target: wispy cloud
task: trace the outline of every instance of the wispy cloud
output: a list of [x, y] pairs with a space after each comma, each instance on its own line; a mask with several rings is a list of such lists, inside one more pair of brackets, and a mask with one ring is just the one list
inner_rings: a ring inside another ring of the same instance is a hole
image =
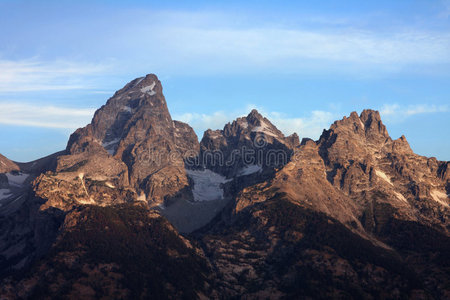
[[422, 104], [410, 105], [404, 106], [406, 105], [392, 104], [386, 104], [381, 107], [380, 114], [388, 120], [397, 121], [402, 121], [406, 118], [412, 116], [420, 114], [443, 113], [450, 112], [450, 107], [447, 105]]
[[86, 108], [66, 108], [51, 106], [39, 106], [31, 104], [20, 104], [0, 102], [0, 124], [21, 126], [25, 126], [49, 128], [70, 129], [75, 129], [84, 126], [89, 123], [96, 109]]
[[[336, 111], [314, 110], [301, 117], [291, 117], [285, 113], [273, 111], [269, 111], [262, 107], [255, 105], [248, 105], [244, 108], [233, 112], [219, 111], [208, 114], [188, 113], [174, 115], [174, 119], [188, 123], [200, 136], [206, 129], [222, 129], [226, 123], [233, 121], [238, 117], [244, 116], [249, 113], [255, 107], [261, 114], [267, 118], [280, 130], [286, 135], [297, 133], [301, 138], [306, 137], [314, 139], [319, 138], [324, 129], [328, 129], [332, 123], [336, 120], [342, 119], [346, 113]], [[381, 107], [380, 112], [384, 121], [393, 122], [402, 122], [408, 117], [420, 114], [442, 113], [446, 113], [450, 112], [450, 107], [447, 105], [438, 105], [422, 104], [405, 106], [397, 104], [385, 104]]]
[[93, 64], [71, 61], [41, 61], [37, 59], [15, 60], [0, 60], [0, 92], [17, 92], [63, 90], [94, 88], [88, 78], [95, 74], [100, 74], [106, 71], [107, 65]]
[[354, 63], [364, 66], [372, 66], [376, 64], [391, 64], [406, 65], [404, 64], [450, 62], [450, 34], [414, 31], [397, 32], [386, 35], [365, 31], [345, 30], [337, 32], [316, 30], [266, 28], [248, 29], [218, 29], [205, 27], [206, 28], [166, 28], [161, 32], [160, 43], [173, 51], [181, 50], [185, 57], [202, 57], [207, 59], [212, 56], [223, 59], [228, 63], [237, 66], [236, 62], [255, 65], [274, 67], [281, 62], [283, 67], [293, 63], [295, 67], [299, 67], [309, 60], [314, 60], [316, 66], [319, 60], [330, 62]]
[[295, 132], [301, 137], [306, 137], [314, 139], [318, 139], [323, 131], [324, 129], [328, 129], [332, 122], [337, 119], [341, 117], [334, 113], [326, 111], [315, 110], [310, 112], [308, 116], [300, 118], [288, 118], [285, 114], [273, 112], [268, 114], [268, 117], [272, 122], [275, 125], [286, 135], [291, 134]]
[[[60, 35], [47, 36], [47, 27], [35, 26], [33, 34], [46, 35], [47, 47], [55, 52], [44, 57], [61, 57], [60, 60], [42, 60], [39, 46], [21, 37], [30, 35], [28, 31], [8, 37], [15, 47], [30, 48], [38, 58], [16, 60], [0, 55], [0, 92], [13, 92], [43, 90], [63, 90], [92, 88], [101, 90], [105, 86], [96, 86], [89, 76], [111, 74], [116, 75], [156, 72], [166, 75], [252, 74], [269, 71], [274, 74], [345, 74], [368, 77], [376, 75], [413, 69], [419, 72], [432, 73], [434, 69], [423, 65], [434, 66], [438, 69], [450, 63], [450, 32], [404, 26], [390, 30], [379, 30], [376, 26], [358, 27], [338, 16], [309, 16], [308, 24], [299, 24], [288, 26], [274, 21], [253, 20], [248, 16], [237, 17], [229, 13], [162, 11], [144, 9], [121, 12], [117, 22], [111, 23], [111, 18], [88, 19], [83, 26], [70, 27], [68, 33], [80, 38], [61, 43]], [[90, 29], [99, 21], [108, 31], [94, 32]], [[112, 65], [97, 62], [106, 58], [111, 59]], [[110, 35], [108, 30], [114, 30], [114, 39]], [[82, 57], [79, 62], [69, 57]], [[8, 52], [0, 46], [0, 52]], [[98, 85], [107, 85], [102, 81]]]
[[[144, 56], [151, 59], [150, 63], [154, 68], [168, 70], [172, 73], [248, 73], [269, 70], [275, 73], [307, 73], [316, 72], [356, 74], [368, 76], [374, 73], [387, 72], [399, 72], [411, 66], [450, 64], [450, 32], [404, 26], [388, 29], [380, 30], [375, 26], [363, 28], [353, 27], [351, 23], [336, 28], [333, 24], [333, 18], [329, 18], [330, 25], [324, 25], [322, 21], [317, 27], [313, 24], [289, 26], [258, 21], [254, 23], [235, 21], [232, 16], [222, 15], [216, 21], [198, 14], [193, 16], [189, 13], [176, 13], [177, 18], [171, 17], [171, 12], [166, 12], [163, 16], [170, 22], [162, 20], [151, 24], [143, 21], [139, 22], [137, 27], [131, 27], [125, 32], [132, 32], [131, 35], [118, 39], [122, 45], [116, 45], [119, 49], [130, 44], [138, 44], [142, 47], [133, 50], [135, 57]], [[196, 23], [191, 20], [198, 17]]]
[[289, 135], [295, 132], [301, 137], [307, 137], [317, 139], [324, 129], [328, 128], [333, 121], [340, 116], [338, 114], [326, 111], [315, 110], [310, 112], [307, 116], [294, 118], [290, 117], [283, 113], [272, 111], [268, 111], [262, 107], [258, 107], [255, 105], [249, 105], [245, 108], [238, 111], [230, 112], [219, 111], [209, 114], [187, 113], [173, 116], [176, 119], [188, 123], [198, 134], [202, 134], [206, 129], [222, 129], [226, 123], [230, 122], [241, 116], [244, 116], [249, 113], [255, 107], [261, 114], [267, 118], [280, 130], [286, 135]]
[[229, 112], [219, 111], [209, 114], [191, 112], [175, 115], [172, 117], [175, 119], [187, 123], [196, 131], [198, 135], [201, 135], [205, 130], [210, 129], [222, 129], [226, 123], [230, 122], [240, 116], [244, 116], [244, 113], [240, 112], [237, 114], [233, 114]]

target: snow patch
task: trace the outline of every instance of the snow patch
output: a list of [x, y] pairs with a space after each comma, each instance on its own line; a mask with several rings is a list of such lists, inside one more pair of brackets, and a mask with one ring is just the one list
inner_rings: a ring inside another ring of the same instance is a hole
[[10, 190], [8, 189], [0, 189], [0, 200], [6, 199], [10, 197], [12, 194]]
[[144, 192], [140, 192], [142, 193], [137, 197], [137, 201], [141, 201], [145, 202], [146, 200], [146, 196]]
[[108, 142], [103, 142], [102, 145], [107, 151], [110, 155], [114, 155], [114, 154], [117, 149], [118, 143], [120, 142], [120, 138], [116, 138]]
[[133, 85], [136, 86], [141, 82], [142, 82], [142, 80], [146, 77], [142, 77], [138, 79], [138, 81]]
[[127, 113], [132, 113], [132, 108], [128, 106], [125, 106], [121, 109], [124, 111], [129, 112]]
[[252, 132], [260, 132], [270, 136], [277, 137], [272, 131], [269, 125], [263, 121], [261, 121], [261, 125], [256, 127], [252, 129]]
[[239, 124], [242, 128], [248, 128], [248, 123], [245, 121]]
[[391, 185], [393, 185], [393, 184], [390, 179], [384, 172], [377, 170], [376, 171], [376, 175]]
[[[83, 188], [87, 196], [92, 203], [93, 201], [89, 195], [89, 194], [86, 188], [84, 180], [84, 173], [79, 173], [78, 176], [81, 182]], [[86, 204], [84, 200], [80, 200], [79, 202], [83, 204]]]
[[238, 172], [238, 176], [243, 176], [252, 174], [263, 171], [262, 170], [262, 167], [258, 165], [250, 165], [243, 168]]
[[407, 203], [407, 201], [405, 197], [401, 194], [397, 192], [394, 191], [394, 193], [398, 199]]
[[363, 129], [365, 129], [365, 126], [361, 120], [360, 118], [359, 120], [360, 124]]
[[105, 185], [110, 188], [113, 189], [115, 188], [115, 186], [109, 182], [105, 182]]
[[207, 170], [186, 170], [187, 175], [194, 181], [194, 186], [192, 191], [194, 196], [194, 201], [207, 201], [214, 200], [223, 199], [223, 190], [221, 185], [227, 182], [231, 181], [231, 179], [227, 180], [225, 177], [210, 170], [206, 169]]
[[109, 142], [106, 142], [102, 143], [102, 146], [105, 147], [105, 148], [110, 146], [113, 145], [117, 144], [120, 140], [120, 138], [117, 138]]
[[445, 200], [448, 198], [448, 195], [445, 193], [441, 191], [437, 190], [434, 190], [430, 192], [430, 194], [435, 201], [445, 206], [449, 207]]
[[156, 93], [157, 92], [153, 91], [154, 86], [155, 88], [156, 82], [153, 82], [151, 85], [143, 87], [142, 89], [141, 87], [141, 92], [144, 93], [146, 93], [150, 95], [151, 96], [155, 95]]
[[25, 180], [28, 178], [29, 174], [19, 172], [18, 174], [6, 173], [6, 175], [8, 179], [9, 184], [13, 186], [20, 187], [24, 184]]

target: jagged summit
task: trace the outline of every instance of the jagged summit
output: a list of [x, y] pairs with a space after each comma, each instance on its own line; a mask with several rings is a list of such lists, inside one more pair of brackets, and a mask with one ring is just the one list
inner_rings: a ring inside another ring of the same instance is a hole
[[[113, 95], [95, 114], [91, 123], [71, 134], [66, 151], [26, 164], [11, 162], [0, 154], [0, 298], [79, 297], [91, 298], [98, 297], [146, 298], [172, 295], [176, 298], [343, 298], [388, 298], [447, 299], [450, 294], [448, 273], [450, 245], [450, 163], [415, 155], [404, 136], [392, 140], [377, 111], [367, 110], [344, 117], [325, 130], [317, 142], [304, 137], [301, 144], [296, 134], [287, 137], [256, 110], [225, 125], [222, 130], [206, 130], [199, 145], [196, 134], [188, 124], [172, 120], [158, 78], [150, 74], [131, 81]], [[18, 270], [15, 276], [5, 279], [7, 272]]]
[[132, 90], [141, 92], [146, 93], [151, 96], [159, 93], [161, 94], [163, 90], [161, 82], [155, 74], [147, 74], [146, 76], [137, 78], [131, 81], [127, 84], [121, 89], [115, 92], [114, 96], [128, 92]]
[[[251, 165], [259, 166], [263, 170], [271, 170], [276, 167], [279, 167], [287, 163], [294, 148], [299, 145], [298, 135], [292, 135], [287, 137], [274, 125], [266, 118], [259, 113], [255, 108], [247, 116], [238, 118], [232, 122], [226, 124], [222, 130], [206, 130], [200, 144], [200, 156], [205, 167], [228, 177], [234, 177], [240, 174], [245, 167]], [[212, 153], [220, 153], [223, 155], [217, 160], [208, 160]], [[279, 158], [274, 159], [275, 153], [271, 156], [266, 152], [279, 153]], [[247, 155], [244, 152], [252, 153], [252, 155]], [[254, 170], [261, 170], [254, 167]], [[226, 163], [232, 160], [232, 163]]]
[[250, 113], [247, 115], [246, 120], [250, 123], [256, 125], [260, 125], [260, 122], [265, 119], [264, 118], [256, 109], [252, 109]]
[[379, 112], [374, 110], [366, 109], [361, 112], [362, 113], [358, 116], [357, 112], [353, 111], [349, 117], [343, 117], [343, 119], [336, 121], [331, 125], [330, 130], [334, 132], [340, 133], [355, 134], [361, 134], [365, 135], [369, 139], [373, 139], [378, 141], [382, 141], [379, 139], [390, 139], [389, 135], [385, 126], [382, 122]]
[[[144, 77], [134, 79], [113, 95], [101, 108], [96, 111], [91, 123], [73, 133], [70, 138], [67, 147], [67, 155], [59, 160], [58, 171], [70, 170], [77, 164], [83, 164], [78, 170], [86, 176], [101, 178], [100, 174], [104, 172], [103, 180], [107, 180], [133, 189], [139, 199], [159, 203], [168, 195], [174, 196], [188, 185], [183, 159], [185, 154], [194, 155], [198, 152], [199, 146], [197, 137], [190, 126], [181, 122], [173, 121], [167, 107], [161, 84], [156, 75], [150, 74]], [[101, 168], [93, 167], [103, 160]], [[88, 201], [92, 198], [89, 193], [85, 193]]]
[[[156, 75], [150, 74], [144, 77], [138, 78], [125, 85], [125, 87], [118, 91], [95, 113], [91, 123], [87, 127], [77, 130], [71, 137], [67, 146], [67, 150], [72, 153], [83, 151], [83, 144], [86, 142], [96, 142], [101, 145], [111, 154], [115, 154], [120, 145], [121, 140], [128, 138], [128, 144], [140, 139], [151, 131], [156, 134], [173, 136], [174, 125], [169, 112], [167, 106], [162, 90], [161, 84]], [[151, 123], [159, 125], [155, 129], [148, 125]], [[134, 135], [134, 129], [139, 129], [139, 136]], [[85, 141], [81, 141], [88, 136], [93, 140]]]

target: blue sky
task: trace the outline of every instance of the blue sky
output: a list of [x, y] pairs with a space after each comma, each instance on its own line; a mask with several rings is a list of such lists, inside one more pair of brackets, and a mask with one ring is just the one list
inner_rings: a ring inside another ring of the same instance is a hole
[[63, 149], [71, 132], [89, 123], [95, 109], [99, 107], [118, 89], [131, 80], [149, 73], [155, 73], [162, 81], [167, 102], [173, 118], [190, 123], [200, 137], [206, 128], [222, 128], [224, 124], [257, 108], [287, 134], [295, 131], [302, 137], [318, 138], [323, 129], [350, 112], [370, 108], [379, 110], [391, 136], [397, 138], [404, 134], [416, 153], [450, 161], [450, 0], [403, 1], [314, 1], [199, 1], [0, 1], [0, 153], [18, 161], [29, 161]]

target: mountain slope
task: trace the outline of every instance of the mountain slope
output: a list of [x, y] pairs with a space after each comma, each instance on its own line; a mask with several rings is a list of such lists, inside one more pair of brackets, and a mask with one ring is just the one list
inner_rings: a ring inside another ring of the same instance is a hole
[[[221, 272], [232, 274], [236, 283], [246, 294], [249, 288], [239, 285], [238, 274], [230, 271], [239, 267], [241, 271], [247, 268], [261, 287], [271, 286], [271, 293], [286, 295], [287, 291], [276, 281], [270, 283], [260, 280], [268, 275], [255, 275], [255, 266], [245, 261], [245, 256], [239, 254], [261, 246], [248, 241], [261, 239], [265, 248], [263, 252], [251, 251], [250, 256], [254, 255], [264, 262], [263, 269], [271, 270], [272, 266], [266, 264], [269, 257], [276, 252], [273, 245], [286, 246], [291, 238], [301, 241], [305, 234], [303, 230], [295, 231], [295, 223], [305, 218], [310, 219], [309, 223], [314, 223], [313, 219], [331, 218], [336, 225], [325, 230], [313, 227], [315, 234], [328, 236], [318, 243], [324, 247], [333, 240], [327, 233], [340, 228], [340, 235], [352, 236], [350, 244], [354, 246], [363, 243], [374, 252], [387, 251], [396, 258], [397, 268], [376, 265], [384, 270], [385, 277], [406, 275], [393, 275], [400, 268], [410, 268], [409, 273], [424, 284], [415, 292], [414, 284], [402, 291], [401, 295], [425, 294], [439, 298], [448, 297], [450, 278], [450, 262], [446, 254], [450, 249], [450, 240], [448, 231], [449, 199], [444, 191], [449, 182], [442, 169], [447, 163], [421, 157], [413, 153], [404, 137], [397, 140], [391, 140], [376, 111], [364, 110], [359, 118], [354, 112], [350, 117], [334, 123], [329, 130], [324, 132], [319, 142], [306, 141], [296, 150], [291, 159], [273, 178], [241, 190], [226, 217], [216, 219], [201, 236], [206, 240], [206, 249], [218, 262], [217, 268]], [[337, 296], [342, 292], [349, 292], [349, 287], [344, 288], [331, 277], [330, 289], [323, 297]], [[375, 282], [370, 284], [374, 290], [367, 292], [361, 282], [354, 282], [361, 289], [361, 297], [366, 297], [387, 283]], [[338, 252], [336, 248], [341, 245], [332, 244], [334, 259], [343, 259], [346, 264], [352, 264], [345, 252]], [[294, 210], [299, 212], [291, 225], [283, 225], [284, 217], [288, 217]], [[437, 202], [431, 191], [440, 191], [444, 196]], [[222, 261], [230, 251], [235, 254], [229, 260]], [[293, 254], [281, 253], [282, 259], [288, 259]], [[352, 268], [356, 278], [362, 276], [357, 269]], [[299, 258], [293, 264], [302, 264], [305, 257]], [[394, 286], [409, 285], [413, 283], [397, 282]], [[256, 229], [250, 229], [247, 224], [257, 224]], [[233, 293], [238, 293], [229, 286], [224, 288]], [[374, 265], [373, 261], [365, 261], [364, 265]], [[425, 193], [417, 193], [417, 185]], [[320, 266], [311, 266], [316, 273]], [[368, 256], [368, 250], [358, 249]], [[380, 262], [384, 259], [369, 257]], [[212, 237], [210, 232], [220, 232]], [[316, 216], [311, 220], [310, 212]], [[323, 273], [321, 280], [327, 279]], [[283, 210], [286, 205], [291, 208]]]
[[74, 132], [69, 139], [65, 155], [59, 157], [56, 172], [42, 175], [35, 184], [35, 189], [38, 196], [48, 200], [48, 205], [70, 210], [71, 205], [79, 203], [106, 205], [126, 202], [141, 201], [154, 205], [163, 203], [165, 199], [176, 197], [180, 194], [189, 197], [189, 185], [184, 166], [184, 155], [196, 156], [199, 147], [196, 135], [189, 125], [171, 119], [162, 91], [161, 83], [155, 75], [151, 75], [133, 80], [111, 97], [106, 104], [96, 111], [91, 124]]
[[179, 235], [173, 227], [157, 213], [141, 205], [123, 205], [106, 207], [90, 206], [73, 210], [67, 214], [61, 228], [61, 232], [50, 252], [26, 273], [22, 275], [23, 279], [18, 284], [7, 280], [0, 288], [0, 294], [7, 299], [17, 297], [39, 299], [52, 297], [75, 299], [97, 299], [101, 297], [124, 298], [174, 298], [196, 298], [211, 291], [208, 285], [210, 269], [200, 250]]
[[151, 74], [132, 81], [116, 93], [96, 113], [91, 123], [72, 134], [65, 151], [27, 164], [14, 163], [0, 155], [0, 186], [2, 193], [0, 212], [0, 295], [5, 299], [58, 297], [69, 298], [81, 297], [164, 298], [272, 298], [345, 298], [450, 299], [450, 235], [449, 231], [450, 179], [449, 163], [416, 155], [404, 137], [392, 140], [377, 111], [365, 110], [359, 115], [355, 112], [331, 125], [316, 142], [306, 138], [300, 143], [297, 135], [286, 137], [267, 119], [255, 110], [215, 131], [207, 130], [200, 143], [189, 125], [171, 119], [158, 77]]

